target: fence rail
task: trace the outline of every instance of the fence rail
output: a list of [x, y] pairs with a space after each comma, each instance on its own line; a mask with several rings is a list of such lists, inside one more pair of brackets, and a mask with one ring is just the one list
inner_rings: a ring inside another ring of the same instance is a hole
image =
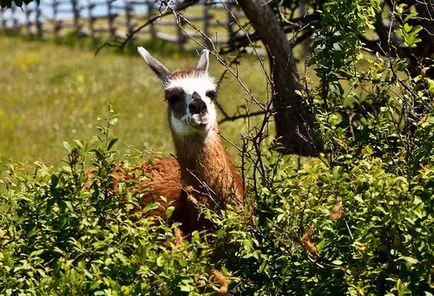
[[[50, 34], [55, 37], [60, 37], [72, 32], [80, 36], [88, 36], [93, 39], [104, 37], [120, 37], [124, 38], [137, 27], [160, 13], [161, 6], [153, 0], [52, 0], [48, 2], [42, 2], [40, 6], [31, 3], [22, 9], [14, 6], [8, 9], [0, 10], [0, 32], [11, 32], [19, 34], [35, 35], [41, 37]], [[199, 5], [194, 6], [195, 14], [189, 14], [189, 8], [185, 13], [185, 18], [196, 25], [204, 34], [212, 39], [216, 44], [226, 44], [233, 35], [234, 30], [233, 13], [240, 17], [240, 13], [237, 7], [232, 1], [225, 1], [224, 4], [210, 0], [202, 0]], [[181, 48], [188, 40], [188, 35], [195, 37], [202, 37], [197, 32], [185, 27], [185, 22], [166, 17], [156, 21], [137, 33], [138, 37], [147, 36], [179, 44]]]

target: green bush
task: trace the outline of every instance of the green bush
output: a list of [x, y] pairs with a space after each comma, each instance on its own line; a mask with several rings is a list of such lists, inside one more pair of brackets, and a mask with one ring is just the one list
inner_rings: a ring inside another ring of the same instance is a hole
[[[204, 215], [214, 223], [215, 229], [208, 232], [195, 232], [187, 239], [181, 240], [176, 233], [176, 226], [146, 215], [156, 204], [141, 209], [138, 204], [139, 194], [128, 189], [135, 184], [120, 183], [117, 191], [113, 190], [116, 139], [111, 134], [111, 127], [117, 120], [111, 109], [96, 139], [87, 144], [77, 141], [65, 144], [68, 154], [65, 167], [57, 170], [48, 169], [41, 163], [36, 163], [34, 173], [21, 172], [12, 165], [7, 165], [8, 176], [0, 180], [0, 295], [41, 295], [50, 294], [73, 295], [210, 295], [224, 290], [227, 280], [232, 295], [433, 295], [434, 283], [434, 120], [433, 80], [422, 73], [415, 77], [404, 74], [406, 60], [366, 54], [357, 38], [372, 24], [373, 13], [366, 1], [349, 1], [355, 6], [348, 9], [346, 1], [329, 1], [329, 8], [325, 11], [320, 33], [314, 43], [314, 56], [309, 60], [321, 81], [319, 85], [306, 81], [313, 88], [299, 93], [311, 103], [326, 150], [318, 159], [305, 159], [300, 168], [296, 157], [278, 155], [270, 149], [259, 149], [262, 155], [251, 155], [250, 143], [246, 143], [247, 167], [251, 166], [254, 173], [246, 172], [250, 186], [244, 213], [237, 213], [230, 204], [223, 210], [213, 212], [203, 208]], [[406, 19], [397, 28], [407, 34], [403, 40], [410, 48], [417, 40], [417, 32], [405, 30]], [[87, 173], [92, 168], [94, 181], [88, 182]]]
[[[67, 166], [53, 172], [40, 163], [36, 163], [34, 174], [21, 173], [10, 164], [7, 169], [9, 176], [1, 180], [0, 252], [0, 294], [13, 295], [69, 294], [74, 295], [129, 295], [216, 294], [222, 284], [214, 275], [214, 269], [223, 272], [229, 281], [231, 291], [237, 295], [346, 294], [355, 295], [378, 294], [400, 294], [431, 295], [429, 291], [433, 288], [433, 238], [434, 172], [431, 140], [433, 136], [433, 114], [427, 114], [420, 122], [415, 138], [415, 156], [406, 167], [394, 167], [387, 156], [379, 157], [370, 144], [346, 146], [345, 153], [335, 152], [332, 161], [324, 155], [320, 159], [308, 161], [298, 170], [294, 158], [283, 157], [266, 151], [263, 159], [266, 170], [267, 181], [251, 189], [249, 205], [253, 210], [237, 215], [230, 205], [224, 210], [215, 213], [204, 209], [205, 215], [214, 222], [216, 229], [210, 233], [196, 232], [181, 242], [174, 232], [175, 225], [168, 225], [154, 217], [144, 217], [156, 204], [141, 210], [137, 204], [138, 194], [126, 189], [132, 184], [122, 184], [116, 194], [112, 189], [115, 161], [113, 147], [117, 140], [110, 135], [110, 127], [117, 121], [111, 114], [96, 140], [86, 145], [79, 141], [64, 144], [68, 151]], [[93, 168], [94, 179], [91, 185], [86, 181], [89, 167]], [[345, 145], [339, 137], [334, 144]]]
[[[67, 166], [52, 173], [42, 163], [37, 163], [34, 175], [20, 174], [9, 164], [8, 171], [9, 177], [2, 180], [0, 228], [0, 295], [41, 295], [50, 294], [73, 295], [125, 295], [138, 294], [157, 295], [178, 294], [183, 292], [218, 291], [217, 282], [212, 280], [212, 266], [207, 261], [212, 249], [204, 237], [195, 232], [189, 240], [181, 243], [173, 231], [176, 225], [169, 226], [153, 217], [141, 218], [143, 214], [153, 209], [156, 205], [150, 205], [144, 209], [139, 209], [137, 202], [138, 198], [130, 192], [121, 190], [115, 195], [112, 190], [114, 165], [112, 148], [116, 140], [109, 135], [109, 128], [116, 119], [108, 118], [106, 127], [100, 127], [101, 134], [96, 142], [100, 144], [92, 148], [78, 141], [64, 144], [69, 152]], [[86, 185], [88, 171], [85, 164], [85, 153], [93, 154], [94, 181], [92, 185]]]
[[[274, 185], [270, 188], [263, 188], [258, 196], [256, 212], [257, 225], [248, 232], [246, 241], [238, 243], [244, 247], [238, 257], [236, 268], [241, 280], [252, 281], [252, 287], [243, 284], [246, 294], [271, 295], [302, 294], [331, 295], [347, 294], [356, 295], [397, 293], [401, 295], [408, 293], [419, 295], [432, 290], [433, 234], [433, 193], [434, 169], [425, 167], [412, 181], [388, 172], [382, 160], [369, 154], [364, 154], [361, 159], [352, 161], [350, 167], [338, 165], [332, 168], [320, 162], [307, 166], [300, 171], [288, 170], [285, 161], [274, 164], [268, 169]], [[314, 232], [312, 238], [301, 239], [310, 229]]]

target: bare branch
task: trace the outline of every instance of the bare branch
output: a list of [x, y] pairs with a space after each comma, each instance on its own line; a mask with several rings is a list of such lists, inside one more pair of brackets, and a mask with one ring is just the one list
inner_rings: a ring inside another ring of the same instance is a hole
[[[285, 33], [291, 33], [303, 29], [307, 29], [308, 35], [302, 35], [306, 38], [312, 35], [313, 31], [310, 26], [319, 22], [320, 16], [318, 12], [305, 16], [292, 19], [290, 21], [282, 23], [283, 28]], [[255, 42], [261, 40], [257, 32], [251, 33], [244, 32], [246, 33], [242, 35], [238, 35], [233, 39], [231, 41], [227, 47], [221, 49], [220, 52], [222, 54], [228, 53], [238, 49], [244, 48], [251, 45]], [[299, 40], [298, 42], [294, 43], [294, 46], [303, 41]], [[309, 25], [308, 29], [306, 25]]]
[[232, 116], [227, 116], [220, 120], [219, 123], [220, 124], [229, 121], [234, 121], [240, 119], [254, 117], [252, 116], [264, 115], [270, 112], [270, 113], [274, 114], [275, 113], [267, 110], [265, 111], [262, 110], [262, 111], [253, 112], [249, 113], [236, 115]]

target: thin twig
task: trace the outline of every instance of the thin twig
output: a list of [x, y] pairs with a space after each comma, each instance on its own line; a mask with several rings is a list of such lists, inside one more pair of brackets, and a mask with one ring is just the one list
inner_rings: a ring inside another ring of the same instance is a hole
[[220, 120], [219, 123], [220, 124], [221, 124], [228, 121], [234, 121], [240, 119], [254, 117], [252, 116], [264, 115], [268, 113], [269, 112], [274, 113], [274, 112], [267, 110], [263, 110], [255, 112], [254, 112], [242, 114], [231, 116], [227, 116]]

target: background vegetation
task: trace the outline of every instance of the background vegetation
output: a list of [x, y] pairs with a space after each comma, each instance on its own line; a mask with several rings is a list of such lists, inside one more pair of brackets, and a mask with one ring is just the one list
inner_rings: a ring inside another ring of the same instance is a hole
[[[173, 227], [153, 217], [144, 217], [155, 204], [141, 210], [136, 203], [140, 194], [127, 189], [134, 187], [134, 182], [121, 183], [119, 192], [113, 193], [113, 169], [120, 159], [127, 166], [133, 166], [138, 160], [126, 156], [124, 145], [113, 145], [119, 136], [122, 142], [137, 123], [137, 132], [131, 132], [132, 143], [146, 133], [144, 121], [128, 117], [139, 114], [143, 93], [154, 99], [156, 82], [135, 57], [122, 57], [107, 53], [94, 59], [89, 52], [31, 42], [23, 46], [52, 49], [36, 63], [23, 63], [28, 70], [19, 72], [20, 62], [11, 51], [6, 65], [27, 83], [15, 88], [18, 83], [4, 85], [11, 96], [9, 106], [19, 104], [20, 92], [27, 98], [37, 98], [32, 86], [49, 94], [51, 108], [62, 94], [70, 100], [65, 108], [71, 115], [77, 106], [89, 112], [82, 117], [67, 119], [67, 133], [58, 136], [66, 138], [64, 156], [55, 157], [53, 163], [62, 158], [63, 164], [50, 169], [39, 160], [31, 173], [19, 170], [13, 162], [4, 162], [5, 174], [0, 180], [0, 293], [8, 295], [30, 294], [93, 295], [198, 295], [225, 292], [242, 295], [431, 295], [434, 288], [434, 208], [434, 82], [429, 75], [429, 65], [410, 75], [406, 57], [368, 52], [359, 37], [371, 29], [375, 20], [376, 2], [345, 1], [328, 1], [315, 35], [307, 64], [319, 79], [303, 74], [300, 82], [306, 86], [296, 91], [306, 102], [314, 115], [325, 152], [300, 164], [296, 157], [277, 154], [273, 145], [261, 128], [244, 125], [243, 156], [249, 192], [244, 213], [237, 214], [229, 203], [226, 209], [215, 212], [203, 209], [205, 215], [214, 222], [213, 232], [194, 232], [189, 239], [181, 239]], [[407, 22], [418, 14], [404, 15], [406, 3], [394, 12], [394, 17], [403, 20], [393, 29], [401, 35], [400, 46], [410, 49], [419, 42], [418, 29]], [[240, 72], [256, 95], [266, 98], [266, 84], [258, 83], [256, 77], [264, 74], [252, 70], [249, 59], [241, 63]], [[123, 118], [118, 125], [116, 112], [101, 101], [91, 105], [92, 99], [102, 98], [101, 92], [126, 101], [116, 105]], [[230, 78], [221, 89], [220, 97], [246, 96]], [[147, 100], [155, 118], [165, 121], [159, 100]], [[76, 134], [71, 134], [75, 123], [88, 127], [96, 113], [101, 115], [96, 128], [76, 128]], [[54, 73], [66, 69], [71, 56], [80, 66], [57, 77]], [[242, 123], [237, 123], [224, 131], [236, 139]], [[87, 170], [90, 166], [96, 169], [94, 182], [87, 184]], [[49, 78], [37, 69], [48, 60]], [[92, 140], [74, 141], [81, 129], [85, 138], [97, 135]], [[128, 90], [138, 102], [134, 108], [126, 95]], [[0, 39], [12, 49], [17, 39]], [[55, 122], [63, 122], [60, 117], [45, 125], [51, 129]], [[130, 65], [127, 76], [120, 75], [125, 65]], [[81, 71], [91, 60], [93, 70]], [[39, 153], [55, 151], [42, 146]], [[154, 132], [167, 138], [167, 131]], [[114, 83], [123, 80], [129, 87]], [[50, 59], [58, 49], [58, 59]], [[181, 56], [188, 66], [193, 62]], [[227, 108], [236, 109], [230, 100]], [[4, 119], [11, 124], [19, 124], [14, 120]], [[175, 57], [172, 66], [182, 60]], [[36, 110], [45, 104], [34, 104]], [[3, 75], [0, 81], [11, 79]]]

